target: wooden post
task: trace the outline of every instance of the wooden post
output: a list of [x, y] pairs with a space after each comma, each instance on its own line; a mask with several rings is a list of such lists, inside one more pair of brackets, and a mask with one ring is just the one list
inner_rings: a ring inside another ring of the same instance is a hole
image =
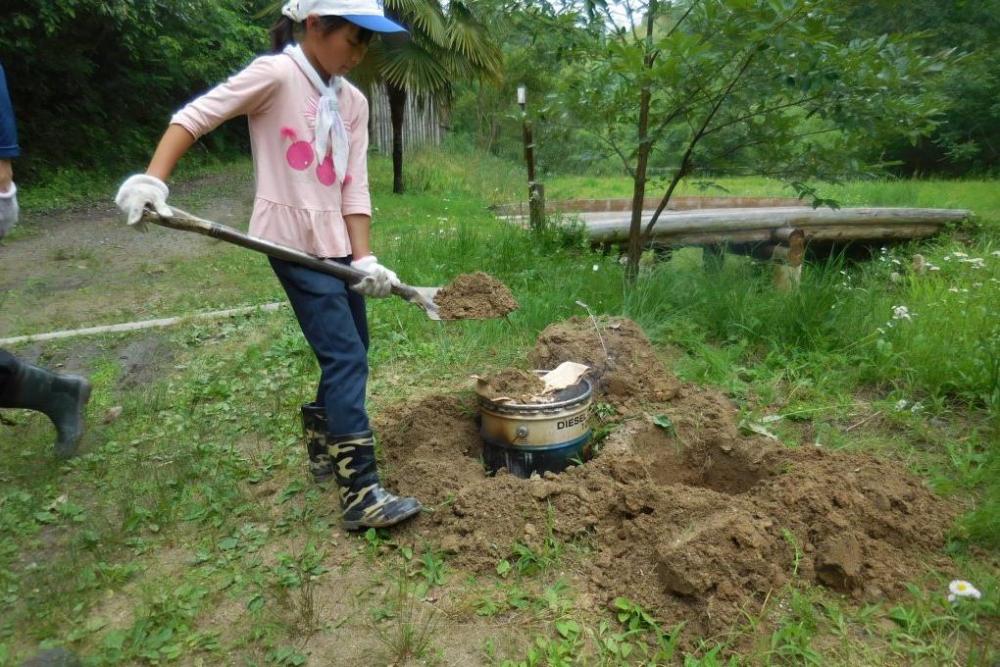
[[772, 253], [772, 259], [774, 266], [773, 281], [776, 289], [784, 291], [795, 290], [800, 285], [805, 246], [805, 235], [802, 229], [781, 228], [774, 231], [772, 236], [774, 240], [784, 244], [775, 246]]
[[529, 217], [531, 230], [538, 231], [544, 226], [544, 186], [536, 180], [533, 133], [531, 124], [525, 113], [523, 117], [523, 130], [524, 152], [527, 169], [529, 192]]
[[540, 231], [545, 225], [545, 208], [544, 187], [536, 179], [533, 132], [531, 124], [526, 113], [526, 90], [525, 86], [519, 86], [517, 91], [518, 103], [521, 108], [524, 150], [524, 154], [527, 170], [529, 193], [529, 212], [530, 228], [534, 231]]

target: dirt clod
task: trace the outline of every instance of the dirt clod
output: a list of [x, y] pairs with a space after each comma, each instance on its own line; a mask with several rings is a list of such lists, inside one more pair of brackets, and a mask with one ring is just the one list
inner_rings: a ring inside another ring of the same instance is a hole
[[532, 403], [545, 390], [545, 384], [539, 376], [531, 372], [513, 368], [503, 370], [496, 374], [483, 379], [478, 385], [477, 392], [487, 398], [494, 400], [506, 398], [515, 403], [522, 404]]
[[506, 285], [483, 271], [458, 276], [451, 283], [440, 290], [434, 298], [435, 303], [438, 307], [440, 317], [445, 320], [468, 319], [489, 319], [502, 317], [517, 309], [519, 305]]
[[[636, 323], [625, 320], [601, 320], [603, 346], [589, 318], [557, 323], [541, 334], [532, 360], [542, 368], [570, 359], [595, 366], [599, 383], [595, 398], [628, 409], [627, 419], [603, 442], [600, 454], [586, 464], [544, 478], [524, 480], [503, 472], [488, 478], [482, 469], [474, 397], [468, 393], [432, 396], [385, 411], [376, 421], [387, 458], [387, 483], [397, 492], [419, 497], [430, 510], [398, 531], [399, 540], [431, 540], [440, 544], [456, 567], [493, 572], [501, 559], [515, 559], [515, 543], [539, 550], [549, 538], [585, 543], [588, 554], [571, 565], [580, 576], [581, 596], [601, 606], [621, 596], [640, 604], [669, 626], [685, 620], [687, 636], [723, 633], [788, 585], [799, 581], [823, 585], [858, 598], [896, 597], [929, 566], [949, 567], [941, 548], [956, 511], [898, 463], [867, 455], [810, 448], [792, 449], [762, 437], [739, 434], [736, 406], [716, 391], [680, 384], [660, 362]], [[667, 416], [674, 428], [664, 430], [649, 415]]]

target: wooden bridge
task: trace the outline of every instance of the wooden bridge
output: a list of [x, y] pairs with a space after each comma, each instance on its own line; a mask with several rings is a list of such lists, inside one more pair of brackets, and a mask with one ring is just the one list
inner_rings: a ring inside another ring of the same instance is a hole
[[[706, 260], [718, 261], [725, 251], [754, 256], [759, 259], [773, 259], [800, 271], [806, 248], [823, 253], [841, 247], [882, 245], [935, 236], [947, 226], [968, 220], [972, 214], [968, 210], [925, 208], [810, 208], [793, 199], [761, 198], [678, 197], [661, 214], [650, 235], [650, 246], [662, 254], [668, 254], [672, 248], [695, 245], [706, 247]], [[583, 223], [593, 244], [605, 246], [628, 243], [631, 199], [607, 199], [546, 202], [546, 213], [552, 219], [565, 223]], [[527, 205], [498, 206], [497, 215], [519, 224], [527, 224]], [[658, 200], [649, 199], [644, 204], [643, 230], [651, 219]]]

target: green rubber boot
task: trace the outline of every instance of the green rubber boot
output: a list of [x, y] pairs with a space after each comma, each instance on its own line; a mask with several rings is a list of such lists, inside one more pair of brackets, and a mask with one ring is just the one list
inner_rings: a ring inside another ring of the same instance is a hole
[[325, 409], [315, 403], [311, 403], [301, 406], [303, 428], [309, 460], [310, 473], [316, 483], [325, 486], [335, 480], [333, 463], [327, 451], [326, 441], [328, 424]]
[[5, 387], [0, 398], [0, 407], [27, 409], [43, 412], [57, 428], [56, 455], [67, 459], [75, 454], [84, 430], [84, 411], [91, 394], [91, 386], [88, 380], [79, 376], [58, 374], [17, 360], [11, 386]]
[[416, 515], [422, 510], [422, 505], [413, 497], [396, 497], [381, 486], [377, 471], [373, 435], [370, 430], [355, 434], [327, 438], [327, 449], [333, 464], [341, 499], [343, 526], [348, 530], [388, 527], [399, 523]]

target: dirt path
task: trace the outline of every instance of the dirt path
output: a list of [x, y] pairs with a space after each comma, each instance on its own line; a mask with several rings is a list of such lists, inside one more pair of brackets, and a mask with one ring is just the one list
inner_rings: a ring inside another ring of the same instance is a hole
[[[171, 272], [211, 256], [212, 262], [228, 260], [239, 252], [202, 237], [152, 227], [145, 235], [127, 226], [111, 202], [112, 193], [98, 199], [109, 204], [42, 216], [23, 210], [20, 232], [0, 246], [0, 337], [41, 332], [62, 328], [111, 323], [132, 319], [181, 314], [175, 309], [187, 302]], [[180, 186], [171, 200], [181, 207], [197, 210], [202, 216], [245, 229], [252, 203], [251, 175], [229, 174], [202, 179]], [[212, 285], [199, 287], [198, 302], [213, 303]]]

